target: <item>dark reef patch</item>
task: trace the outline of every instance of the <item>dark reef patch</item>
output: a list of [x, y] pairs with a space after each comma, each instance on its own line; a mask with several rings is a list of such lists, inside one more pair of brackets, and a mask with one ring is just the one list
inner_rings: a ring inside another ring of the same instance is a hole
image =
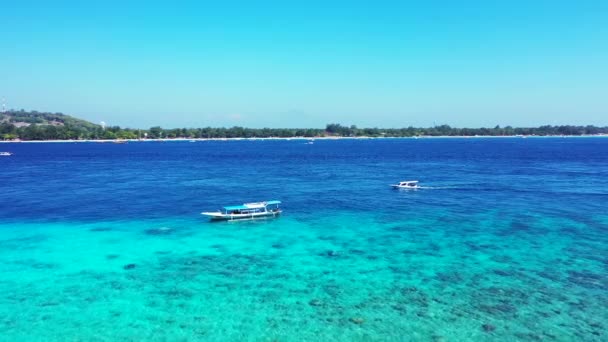
[[110, 227], [96, 227], [89, 229], [89, 231], [94, 232], [104, 232], [113, 231], [114, 229]]
[[496, 246], [489, 244], [477, 243], [470, 241], [466, 241], [465, 244], [470, 250], [475, 251], [485, 251], [496, 248]]
[[547, 268], [543, 270], [534, 272], [537, 273], [535, 274], [543, 278], [556, 282], [560, 281], [562, 278], [561, 272], [559, 270]]
[[27, 259], [23, 260], [19, 260], [15, 262], [13, 264], [26, 266], [35, 269], [42, 270], [55, 269], [59, 268], [59, 265], [54, 263], [43, 262], [38, 260], [30, 259]]
[[37, 245], [48, 240], [50, 236], [41, 234], [34, 235], [25, 237], [17, 238], [12, 239], [0, 240], [0, 250], [10, 250], [8, 249], [20, 250], [36, 248], [38, 247]]
[[496, 328], [494, 325], [486, 323], [487, 324], [482, 324], [482, 330], [485, 332], [492, 332], [497, 329]]
[[331, 258], [336, 258], [341, 256], [342, 255], [339, 251], [333, 250], [328, 250], [321, 253], [319, 253], [319, 255], [324, 257]]
[[451, 272], [441, 272], [436, 274], [435, 278], [438, 280], [442, 282], [455, 283], [459, 283], [463, 281], [464, 280], [463, 276], [459, 273], [454, 271], [449, 271]]
[[604, 290], [608, 289], [608, 277], [595, 273], [588, 271], [568, 271], [569, 276], [568, 276], [567, 280], [571, 283], [587, 288], [592, 289], [599, 289]]
[[514, 262], [513, 258], [507, 255], [492, 255], [490, 258], [490, 260], [500, 263], [505, 263], [510, 264]]
[[324, 306], [325, 304], [324, 302], [318, 299], [311, 299], [308, 304], [311, 306], [316, 307]]
[[161, 227], [157, 228], [153, 228], [144, 230], [145, 235], [156, 236], [163, 236], [175, 234], [176, 230], [174, 228], [166, 227]]
[[512, 277], [516, 275], [516, 272], [511, 270], [497, 269], [493, 270], [494, 275], [495, 274], [504, 277]]
[[497, 304], [482, 304], [477, 306], [478, 310], [496, 317], [501, 318], [512, 318], [516, 317], [518, 312], [517, 308], [513, 305], [506, 303], [501, 303]]

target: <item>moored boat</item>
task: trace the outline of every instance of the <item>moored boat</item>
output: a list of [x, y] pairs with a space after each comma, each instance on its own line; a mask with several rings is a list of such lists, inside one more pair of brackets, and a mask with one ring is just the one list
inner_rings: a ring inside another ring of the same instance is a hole
[[391, 188], [392, 187], [396, 189], [417, 189], [421, 187], [418, 184], [419, 182], [415, 180], [412, 181], [402, 181], [397, 184], [391, 184]]
[[208, 217], [212, 220], [229, 220], [250, 219], [271, 217], [275, 217], [281, 214], [282, 212], [279, 206], [282, 202], [275, 200], [270, 201], [249, 203], [245, 203], [241, 205], [229, 206], [223, 207], [221, 210], [213, 212], [202, 212], [201, 214]]

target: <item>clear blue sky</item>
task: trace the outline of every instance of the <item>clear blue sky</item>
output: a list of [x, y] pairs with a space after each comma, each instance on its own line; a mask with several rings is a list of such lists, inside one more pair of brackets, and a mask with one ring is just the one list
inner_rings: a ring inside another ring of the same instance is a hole
[[539, 1], [309, 1], [267, 1], [133, 2], [4, 1], [0, 3], [0, 97], [6, 98], [9, 108], [61, 112], [97, 122], [133, 127], [185, 127], [242, 125], [252, 127], [321, 127], [330, 122], [382, 127], [427, 126], [446, 123], [460, 128], [499, 125], [582, 124], [608, 125], [608, 1]]

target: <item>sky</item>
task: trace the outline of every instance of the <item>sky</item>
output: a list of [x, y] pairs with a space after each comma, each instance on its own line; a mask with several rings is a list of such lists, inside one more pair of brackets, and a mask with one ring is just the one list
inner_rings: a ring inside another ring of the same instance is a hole
[[254, 127], [323, 127], [330, 122], [361, 127], [400, 127], [448, 124], [454, 127], [533, 126], [544, 124], [581, 124], [608, 125], [608, 1], [579, 0], [415, 1], [170, 1], [0, 1], [0, 97], [5, 99], [8, 108], [60, 112], [95, 122], [138, 128], [154, 126], [173, 127], [239, 126]]

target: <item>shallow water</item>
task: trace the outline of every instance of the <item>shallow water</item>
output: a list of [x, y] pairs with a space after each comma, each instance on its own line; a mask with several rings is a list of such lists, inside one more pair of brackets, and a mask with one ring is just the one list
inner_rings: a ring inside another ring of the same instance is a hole
[[[515, 340], [604, 341], [608, 336], [608, 138], [541, 139], [417, 139], [318, 141], [309, 146], [302, 141], [265, 141], [102, 144], [94, 143], [2, 145], [15, 156], [0, 159], [0, 258], [0, 336], [6, 340], [68, 340], [335, 341], [511, 341]], [[197, 213], [223, 205], [278, 198], [284, 202], [284, 215], [278, 219], [221, 223], [208, 223]], [[418, 179], [429, 189], [392, 191], [387, 184], [406, 179]]]

